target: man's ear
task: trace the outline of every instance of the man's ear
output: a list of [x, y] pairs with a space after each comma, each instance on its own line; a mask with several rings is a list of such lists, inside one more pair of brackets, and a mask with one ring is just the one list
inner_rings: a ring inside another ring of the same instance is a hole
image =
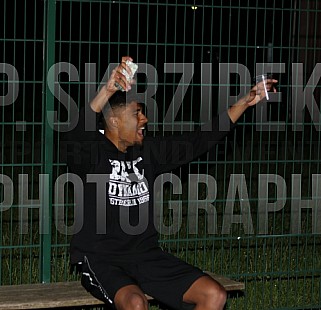
[[110, 125], [115, 128], [119, 127], [118, 126], [118, 121], [117, 117], [112, 116], [111, 118], [110, 116], [109, 122], [110, 120]]

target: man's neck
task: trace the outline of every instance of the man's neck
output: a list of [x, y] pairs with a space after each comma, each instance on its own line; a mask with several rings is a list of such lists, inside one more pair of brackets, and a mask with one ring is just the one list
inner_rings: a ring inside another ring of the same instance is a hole
[[105, 137], [112, 142], [119, 151], [125, 153], [127, 152], [127, 146], [119, 139], [118, 135], [116, 135], [111, 132], [107, 130], [105, 130]]

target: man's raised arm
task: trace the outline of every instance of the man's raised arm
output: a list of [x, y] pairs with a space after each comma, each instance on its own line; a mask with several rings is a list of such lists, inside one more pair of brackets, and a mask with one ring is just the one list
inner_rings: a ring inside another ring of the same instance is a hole
[[266, 80], [261, 82], [257, 84], [251, 89], [249, 93], [240, 99], [233, 105], [227, 111], [230, 118], [233, 123], [235, 123], [245, 111], [248, 107], [255, 105], [267, 96], [266, 91], [272, 90], [272, 88], [275, 93], [276, 89], [272, 86], [278, 81], [274, 79], [268, 79]]

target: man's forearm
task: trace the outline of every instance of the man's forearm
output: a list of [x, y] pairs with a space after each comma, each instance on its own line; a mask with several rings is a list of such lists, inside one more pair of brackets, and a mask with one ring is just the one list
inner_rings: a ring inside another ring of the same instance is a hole
[[230, 118], [233, 123], [236, 123], [237, 121], [242, 115], [249, 106], [245, 99], [246, 98], [241, 98], [239, 101], [229, 108], [227, 112]]
[[91, 101], [90, 105], [93, 111], [100, 113], [103, 109], [114, 92], [112, 92], [108, 91], [106, 86], [103, 86], [92, 101]]
[[253, 87], [252, 88], [249, 93], [236, 102], [235, 104], [228, 109], [228, 114], [232, 122], [235, 123], [245, 111], [249, 106], [254, 106], [264, 98], [266, 97], [268, 91], [272, 90], [276, 93], [276, 89], [272, 85], [278, 82], [278, 81], [274, 79], [268, 79], [268, 80], [260, 82]]

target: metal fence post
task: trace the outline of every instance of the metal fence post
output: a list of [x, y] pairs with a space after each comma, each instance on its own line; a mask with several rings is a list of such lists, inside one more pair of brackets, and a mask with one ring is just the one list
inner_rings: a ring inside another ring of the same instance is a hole
[[56, 0], [46, 0], [45, 11], [46, 16], [44, 24], [45, 29], [44, 60], [44, 78], [45, 84], [43, 85], [44, 93], [44, 100], [43, 119], [44, 129], [43, 133], [44, 145], [43, 154], [44, 158], [43, 163], [43, 170], [45, 174], [49, 175], [49, 187], [50, 189], [49, 202], [48, 206], [43, 206], [42, 219], [42, 225], [48, 224], [50, 227], [42, 227], [41, 236], [41, 280], [43, 283], [50, 282], [51, 278], [51, 243], [52, 235], [51, 237], [52, 228], [51, 230], [52, 220], [52, 182], [53, 160], [53, 129], [47, 117], [49, 111], [54, 111], [54, 94], [52, 94], [49, 88], [49, 83], [54, 83], [54, 81], [49, 80], [48, 73], [51, 66], [54, 65], [55, 59], [55, 42]]

